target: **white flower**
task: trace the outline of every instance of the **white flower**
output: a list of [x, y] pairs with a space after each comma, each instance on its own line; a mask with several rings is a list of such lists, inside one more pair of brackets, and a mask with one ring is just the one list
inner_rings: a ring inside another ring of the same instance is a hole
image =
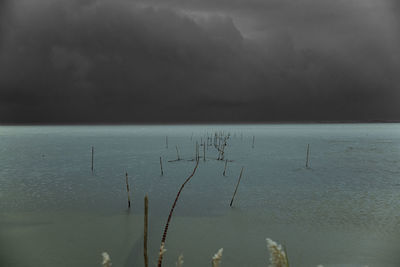
[[283, 250], [281, 246], [274, 241], [268, 238], [266, 239], [267, 243], [268, 249], [270, 253], [270, 263], [271, 263], [269, 267], [287, 267], [289, 266], [286, 254]]
[[103, 252], [102, 255], [103, 259], [102, 263], [103, 267], [111, 267], [112, 264], [111, 261], [109, 254], [107, 252]]
[[163, 256], [163, 255], [167, 250], [165, 248], [165, 244], [163, 241], [160, 248], [159, 256]]
[[220, 249], [219, 249], [217, 253], [213, 256], [212, 261], [212, 266], [215, 267], [219, 267], [220, 262], [222, 258], [223, 248], [222, 248]]
[[176, 264], [177, 267], [182, 267], [184, 262], [183, 259], [183, 255], [181, 254], [178, 258], [178, 260]]

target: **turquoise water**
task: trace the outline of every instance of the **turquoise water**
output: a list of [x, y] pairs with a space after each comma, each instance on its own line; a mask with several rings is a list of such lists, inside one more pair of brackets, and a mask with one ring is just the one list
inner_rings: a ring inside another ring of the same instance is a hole
[[[21, 266], [100, 266], [102, 250], [109, 252], [114, 266], [143, 266], [143, 197], [147, 193], [149, 197], [149, 245], [150, 267], [156, 263], [162, 232], [171, 206], [179, 187], [194, 168], [195, 143], [220, 130], [231, 134], [225, 154], [229, 160], [226, 177], [222, 175], [224, 162], [216, 160], [218, 153], [213, 146], [207, 148], [205, 162], [201, 159], [196, 173], [181, 195], [169, 229], [163, 266], [174, 266], [178, 256], [183, 253], [186, 266], [209, 266], [211, 258], [219, 248], [224, 247], [222, 266], [267, 266], [269, 257], [264, 238], [268, 237], [286, 245], [291, 266], [389, 266], [400, 266], [400, 128], [400, 124], [308, 124], [304, 125], [205, 125], [149, 126], [0, 126], [0, 266], [14, 267]], [[229, 204], [242, 166], [245, 170], [232, 209]], [[128, 210], [124, 172], [128, 173], [131, 190], [132, 208]], [[305, 168], [307, 144], [311, 144], [310, 169]], [[91, 149], [94, 145], [94, 173], [91, 172]], [[159, 156], [163, 158], [164, 176], [160, 175]], [[177, 158], [175, 145], [184, 161], [168, 162]], [[168, 149], [165, 141], [168, 135]]]

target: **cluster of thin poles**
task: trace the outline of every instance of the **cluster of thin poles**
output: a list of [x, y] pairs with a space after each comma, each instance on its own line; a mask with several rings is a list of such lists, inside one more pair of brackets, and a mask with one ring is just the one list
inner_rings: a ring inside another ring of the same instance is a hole
[[[223, 160], [225, 161], [223, 176], [226, 176], [226, 171], [228, 159], [224, 159], [225, 151], [230, 134], [225, 135], [221, 132], [215, 133], [213, 138], [207, 136], [206, 142], [201, 141], [200, 145], [196, 141], [195, 153], [195, 157], [194, 159], [196, 163], [192, 172], [179, 189], [169, 213], [164, 229], [161, 241], [160, 251], [158, 261], [158, 267], [161, 267], [163, 258], [165, 244], [168, 230], [171, 219], [180, 195], [184, 187], [191, 179], [194, 175], [199, 165], [200, 157], [200, 147], [203, 146], [203, 160], [206, 161], [206, 150], [210, 146], [214, 146], [218, 152], [218, 156], [217, 160]], [[148, 253], [147, 249], [148, 229], [148, 197], [146, 193], [144, 200], [144, 259], [145, 267], [148, 267]], [[232, 207], [243, 173], [244, 167], [242, 167], [240, 173], [232, 198], [230, 202], [230, 207]], [[127, 171], [125, 174], [125, 178], [128, 201], [128, 208], [131, 208], [130, 190]], [[310, 150], [310, 144], [307, 145], [306, 164], [306, 169], [310, 168], [309, 162]], [[94, 172], [94, 145], [91, 148], [91, 171]], [[183, 159], [180, 156], [177, 144], [176, 147], [177, 159], [168, 161], [169, 162], [179, 161]], [[163, 176], [164, 172], [162, 162], [162, 157], [159, 157], [161, 176]], [[255, 136], [253, 136], [252, 143], [252, 148], [254, 148], [255, 140]], [[168, 148], [168, 136], [166, 136], [166, 148]], [[241, 133], [241, 139], [244, 137]], [[193, 138], [193, 133], [191, 139]]]

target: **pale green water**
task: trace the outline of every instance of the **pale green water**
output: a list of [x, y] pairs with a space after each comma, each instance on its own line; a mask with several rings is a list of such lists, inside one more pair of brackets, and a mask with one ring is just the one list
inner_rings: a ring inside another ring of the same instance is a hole
[[[226, 177], [222, 176], [224, 163], [211, 159], [218, 157], [215, 148], [211, 147], [206, 151], [207, 161], [201, 161], [197, 172], [182, 194], [177, 206], [169, 229], [163, 266], [174, 266], [179, 253], [184, 253], [185, 266], [210, 266], [210, 258], [220, 247], [224, 247], [223, 266], [267, 266], [268, 257], [265, 240], [266, 236], [286, 245], [292, 266], [364, 266], [400, 266], [400, 124], [326, 124], [319, 125], [129, 126], [94, 126], [30, 127], [0, 126], [0, 266], [10, 267], [25, 266], [68, 266], [81, 267], [100, 266], [101, 251], [109, 251], [114, 266], [143, 266], [143, 195], [148, 192], [150, 203], [150, 222], [149, 239], [150, 267], [155, 265], [162, 232], [170, 207], [181, 184], [195, 167], [193, 161], [166, 162], [176, 158], [175, 144], [179, 146], [183, 159], [193, 159], [195, 142], [219, 130], [231, 133], [225, 155], [230, 161]], [[133, 207], [128, 211], [125, 187], [125, 171], [129, 172]], [[242, 165], [246, 168], [232, 209], [229, 204]], [[307, 143], [311, 145], [311, 169], [304, 168]], [[90, 172], [91, 145], [95, 146], [95, 173]], [[164, 158], [164, 176], [160, 176], [159, 156]], [[165, 136], [169, 136], [169, 149], [165, 145]], [[254, 134], [256, 147], [251, 148]]]

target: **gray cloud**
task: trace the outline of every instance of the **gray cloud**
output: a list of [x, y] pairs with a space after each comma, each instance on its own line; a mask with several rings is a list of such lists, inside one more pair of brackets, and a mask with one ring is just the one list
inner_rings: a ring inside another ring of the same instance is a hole
[[398, 78], [400, 63], [397, 6], [394, 1], [328, 1], [302, 0], [295, 3], [289, 0], [247, 1], [124, 1], [89, 0], [85, 1], [16, 0], [3, 2], [2, 10], [7, 22], [0, 33], [0, 122], [168, 122], [191, 121], [243, 121], [400, 119]]

